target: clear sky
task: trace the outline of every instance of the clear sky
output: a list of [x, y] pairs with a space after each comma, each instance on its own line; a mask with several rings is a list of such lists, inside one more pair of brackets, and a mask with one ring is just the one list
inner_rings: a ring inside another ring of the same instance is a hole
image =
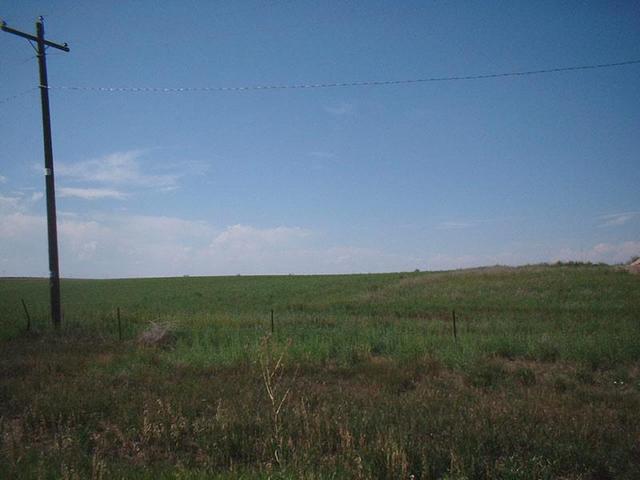
[[[384, 86], [230, 92], [149, 93], [51, 90], [62, 277], [98, 277], [241, 274], [332, 273], [451, 269], [470, 266], [568, 260], [623, 262], [640, 253], [640, 64], [612, 68], [494, 79]], [[43, 15], [49, 40], [69, 43], [71, 53], [48, 50], [50, 86], [111, 87], [216, 87], [407, 79], [520, 71], [640, 59], [640, 2], [634, 1], [285, 1], [33, 1], [0, 2], [0, 16], [12, 27], [34, 33], [36, 16]], [[48, 274], [39, 93], [35, 90], [0, 104], [0, 276]], [[38, 85], [35, 54], [27, 41], [0, 31], [0, 100]]]

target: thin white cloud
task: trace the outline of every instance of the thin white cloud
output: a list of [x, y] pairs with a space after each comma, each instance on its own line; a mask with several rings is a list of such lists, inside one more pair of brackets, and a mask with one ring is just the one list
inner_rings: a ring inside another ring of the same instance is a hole
[[640, 255], [640, 241], [627, 241], [619, 243], [600, 243], [586, 250], [563, 249], [552, 257], [551, 261], [581, 261], [597, 263], [604, 263], [615, 264], [627, 262], [630, 258]]
[[562, 248], [551, 251], [545, 251], [538, 248], [518, 251], [505, 251], [492, 254], [463, 254], [459, 255], [443, 253], [431, 256], [427, 259], [426, 268], [430, 270], [445, 270], [497, 265], [513, 266], [529, 264], [564, 262], [573, 261], [599, 263], [614, 264], [624, 263], [634, 256], [640, 255], [640, 241], [624, 241], [617, 243], [600, 243], [586, 249]]
[[331, 105], [327, 105], [322, 108], [326, 111], [325, 112], [338, 116], [351, 115], [355, 114], [355, 106], [351, 103], [342, 102], [342, 103]]
[[441, 253], [429, 257], [426, 263], [427, 270], [444, 270], [470, 268], [483, 266], [502, 265], [520, 265], [530, 263], [537, 263], [545, 260], [542, 258], [535, 258], [528, 256], [511, 252], [504, 252], [495, 254], [464, 254], [458, 255]]
[[29, 207], [43, 198], [42, 192], [33, 192], [30, 196], [25, 196], [23, 192], [15, 192], [10, 196], [0, 194], [0, 213], [6, 213], [23, 212], [27, 211]]
[[181, 172], [175, 175], [177, 177], [196, 175], [203, 175], [211, 171], [212, 166], [211, 162], [200, 161], [196, 160], [181, 160], [175, 161], [163, 162], [163, 164], [158, 166], [159, 169], [166, 172]]
[[313, 246], [315, 236], [312, 231], [298, 227], [257, 228], [245, 225], [235, 225], [228, 228], [216, 236], [209, 249], [198, 253], [202, 255], [201, 265], [216, 265], [225, 273], [287, 274], [379, 272], [403, 270], [419, 268], [423, 263], [417, 258], [404, 255], [394, 255], [380, 250], [363, 248], [352, 246]]
[[0, 212], [7, 211], [12, 212], [21, 209], [22, 205], [22, 200], [20, 196], [7, 196], [0, 194]]
[[231, 246], [235, 247], [240, 245], [254, 247], [265, 245], [274, 245], [278, 244], [283, 245], [288, 243], [293, 240], [304, 238], [310, 236], [310, 231], [297, 227], [280, 227], [261, 229], [250, 226], [237, 224], [227, 228], [215, 237], [211, 245], [212, 247], [223, 246]]
[[453, 230], [470, 228], [476, 226], [477, 222], [450, 221], [449, 221], [445, 221], [437, 225], [435, 229], [442, 230]]
[[0, 175], [0, 183], [4, 184], [5, 183], [6, 183], [8, 179], [7, 178], [6, 176]]
[[310, 159], [309, 163], [308, 163], [313, 170], [323, 170], [331, 165], [337, 165], [337, 157], [334, 153], [323, 151], [312, 151], [307, 153], [307, 155]]
[[156, 188], [165, 188], [175, 186], [180, 175], [176, 174], [160, 174], [145, 171], [142, 165], [143, 150], [132, 150], [123, 152], [118, 152], [94, 159], [73, 163], [59, 163], [57, 167], [57, 175], [63, 178], [76, 181], [97, 183], [110, 186], [122, 186]]
[[[600, 243], [584, 251], [567, 249], [552, 251], [532, 247], [527, 251], [507, 251], [495, 254], [455, 255], [444, 253], [437, 255], [408, 255], [354, 245], [318, 245], [319, 237], [311, 230], [298, 226], [284, 226], [262, 227], [239, 224], [220, 229], [207, 221], [161, 216], [143, 216], [124, 213], [112, 214], [61, 213], [59, 220], [59, 242], [62, 275], [70, 277], [111, 277], [246, 274], [280, 274], [343, 273], [449, 269], [499, 264], [512, 265], [561, 260], [574, 260], [613, 263], [621, 263], [640, 253], [640, 242]], [[37, 216], [28, 212], [29, 198], [0, 196], [0, 275], [46, 275], [46, 218], [43, 212]]]
[[322, 261], [326, 273], [338, 272], [339, 273], [368, 273], [402, 271], [411, 271], [417, 268], [423, 269], [425, 265], [425, 260], [420, 257], [409, 255], [404, 255], [387, 252], [378, 249], [353, 246], [337, 246], [321, 251]]
[[640, 211], [632, 211], [630, 212], [624, 212], [605, 215], [599, 216], [598, 219], [602, 222], [597, 226], [602, 227], [612, 227], [621, 226], [626, 224], [635, 219], [640, 217]]
[[[169, 276], [182, 275], [266, 274], [349, 273], [365, 271], [370, 272], [420, 268], [422, 264], [418, 259], [389, 254], [382, 251], [351, 246], [322, 247], [314, 246], [315, 235], [310, 230], [295, 226], [278, 226], [264, 228], [238, 224], [219, 230], [207, 222], [168, 217], [125, 215], [75, 215], [59, 216], [59, 237], [61, 270], [65, 276], [89, 277]], [[20, 213], [0, 215], [0, 235], [3, 240], [0, 262], [5, 275], [42, 275], [46, 273], [46, 223], [44, 215], [37, 216]]]
[[488, 224], [494, 224], [507, 221], [512, 221], [517, 220], [513, 217], [509, 218], [502, 218], [484, 219], [462, 220], [454, 220], [444, 221], [436, 225], [435, 228], [437, 230], [455, 230], [472, 228], [477, 227]]
[[333, 159], [337, 156], [334, 153], [322, 151], [312, 151], [308, 153], [308, 155], [314, 158], [321, 159]]
[[40, 230], [44, 229], [45, 225], [44, 217], [40, 216], [32, 215], [21, 212], [15, 212], [7, 214], [0, 214], [0, 238], [5, 239], [14, 238], [20, 241], [37, 236]]
[[167, 193], [175, 192], [181, 188], [176, 185], [172, 185], [172, 186], [161, 187], [159, 190], [160, 192]]
[[61, 217], [76, 218], [79, 216], [78, 213], [74, 212], [66, 211], [62, 211], [58, 210], [58, 216]]
[[115, 199], [122, 200], [128, 197], [128, 194], [117, 190], [100, 188], [83, 188], [61, 187], [58, 189], [59, 197], [63, 198], [74, 197], [88, 200], [105, 199]]

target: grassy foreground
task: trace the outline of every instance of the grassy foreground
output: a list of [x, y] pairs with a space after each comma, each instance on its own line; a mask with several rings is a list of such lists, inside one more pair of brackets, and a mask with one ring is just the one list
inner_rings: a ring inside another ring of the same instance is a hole
[[[640, 277], [610, 266], [568, 265], [482, 269], [452, 272], [338, 276], [228, 277], [118, 280], [65, 280], [62, 285], [65, 320], [61, 332], [51, 332], [47, 322], [47, 281], [39, 279], [0, 279], [0, 471], [5, 478], [467, 478], [640, 478]], [[169, 324], [176, 339], [169, 348], [140, 347], [134, 339], [151, 321]], [[115, 308], [121, 309], [123, 340], [119, 342]], [[27, 333], [22, 298], [31, 315], [31, 331]], [[457, 339], [453, 335], [452, 312], [455, 308]], [[274, 333], [269, 318], [274, 309]]]

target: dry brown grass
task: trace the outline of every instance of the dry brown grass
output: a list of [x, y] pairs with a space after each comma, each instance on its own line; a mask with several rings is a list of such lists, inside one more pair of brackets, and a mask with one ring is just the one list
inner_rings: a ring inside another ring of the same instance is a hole
[[160, 475], [180, 469], [212, 475], [225, 472], [229, 477], [252, 471], [252, 476], [298, 476], [313, 470], [318, 478], [336, 471], [340, 478], [474, 478], [495, 478], [521, 471], [515, 478], [634, 478], [639, 472], [640, 404], [638, 392], [640, 365], [633, 365], [621, 386], [612, 372], [594, 372], [589, 376], [576, 365], [490, 358], [467, 372], [451, 370], [429, 356], [410, 365], [379, 355], [354, 367], [301, 365], [297, 376], [285, 361], [285, 352], [265, 349], [265, 358], [253, 367], [201, 370], [186, 366], [170, 369], [149, 352], [137, 369], [126, 368], [131, 354], [127, 347], [65, 345], [49, 345], [48, 352], [26, 343], [1, 359], [18, 367], [12, 377], [2, 376], [2, 392], [12, 392], [10, 401], [2, 404], [0, 423], [2, 463], [6, 478], [37, 477], [38, 470], [66, 478], [112, 478], [123, 473]]
[[[133, 339], [149, 318], [143, 316], [121, 343], [112, 324], [99, 327], [80, 324], [61, 333], [44, 332], [37, 336], [13, 335], [0, 345], [0, 477], [5, 478], [325, 478], [516, 479], [640, 479], [640, 360], [638, 356], [636, 278], [620, 270], [583, 265], [523, 270], [504, 269], [454, 273], [294, 279], [248, 279], [251, 290], [239, 279], [191, 280], [198, 289], [211, 288], [210, 297], [193, 295], [185, 286], [182, 301], [191, 306], [194, 301], [210, 302], [214, 291], [222, 299], [220, 316], [166, 317], [180, 324], [174, 349], [140, 348]], [[263, 300], [278, 291], [284, 305], [297, 308], [276, 316], [276, 334], [266, 343], [257, 341], [269, 327]], [[457, 342], [451, 336], [449, 304], [462, 305]], [[229, 314], [226, 293], [250, 300], [248, 309]], [[157, 280], [166, 295], [175, 293], [174, 285], [186, 279]], [[139, 283], [126, 281], [122, 289]]]

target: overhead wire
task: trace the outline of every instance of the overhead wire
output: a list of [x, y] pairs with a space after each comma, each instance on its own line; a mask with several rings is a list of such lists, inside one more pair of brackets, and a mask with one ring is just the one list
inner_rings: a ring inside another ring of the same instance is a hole
[[37, 58], [37, 56], [36, 55], [32, 55], [30, 56], [22, 59], [22, 60], [14, 62], [6, 63], [4, 62], [0, 62], [0, 67], [5, 68], [15, 67], [20, 66], [24, 64], [33, 59]]
[[54, 90], [87, 91], [100, 92], [161, 93], [212, 92], [232, 92], [270, 90], [301, 89], [310, 89], [400, 85], [434, 82], [463, 81], [525, 76], [609, 68], [640, 64], [640, 59], [621, 61], [621, 62], [560, 67], [544, 69], [458, 76], [429, 77], [409, 79], [356, 81], [323, 83], [253, 85], [241, 86], [179, 87], [116, 87], [94, 86], [59, 86], [51, 85], [47, 88]]
[[29, 89], [18, 93], [11, 96], [0, 99], [0, 104], [3, 104], [19, 98], [39, 89], [39, 87], [35, 86], [37, 87], [32, 87]]
[[[342, 82], [322, 83], [256, 85], [219, 87], [214, 86], [208, 87], [114, 87], [92, 86], [61, 86], [49, 85], [47, 89], [54, 90], [104, 92], [116, 93], [120, 92], [137, 93], [176, 93], [199, 92], [232, 92], [278, 90], [293, 89], [310, 89], [401, 85], [433, 82], [464, 81], [536, 75], [566, 72], [570, 72], [617, 67], [640, 64], [640, 59], [598, 64], [559, 67], [544, 69], [481, 74], [458, 76], [428, 77], [424, 78], [389, 80], [377, 80]], [[32, 92], [40, 87], [33, 87], [27, 90], [0, 100], [0, 105]]]

